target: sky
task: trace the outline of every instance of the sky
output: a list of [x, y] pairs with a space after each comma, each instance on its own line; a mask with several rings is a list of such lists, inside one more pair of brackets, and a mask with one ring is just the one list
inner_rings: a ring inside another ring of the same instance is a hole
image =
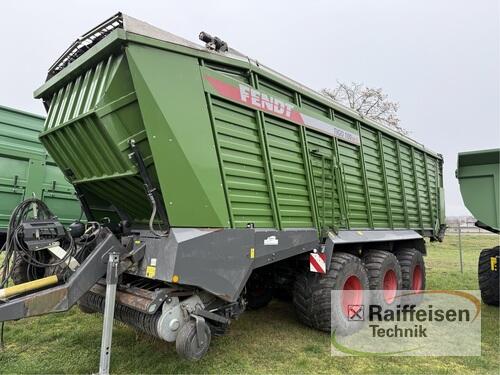
[[220, 37], [232, 47], [268, 66], [316, 90], [334, 87], [338, 81], [363, 83], [368, 86], [382, 88], [391, 99], [400, 102], [399, 116], [403, 127], [409, 130], [412, 138], [444, 156], [444, 177], [447, 215], [462, 215], [468, 213], [462, 201], [455, 175], [457, 152], [500, 147], [500, 9], [498, 0], [385, 0], [231, 1], [176, 1], [102, 1], [18, 1], [2, 0], [0, 6], [0, 104], [44, 115], [42, 103], [33, 99], [32, 92], [44, 82], [48, 68], [77, 37], [119, 11], [196, 42], [201, 30]]

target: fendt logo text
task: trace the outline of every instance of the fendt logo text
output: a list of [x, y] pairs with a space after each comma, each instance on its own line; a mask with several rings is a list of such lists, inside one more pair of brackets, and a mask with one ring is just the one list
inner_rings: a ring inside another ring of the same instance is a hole
[[288, 103], [282, 101], [269, 95], [265, 94], [246, 85], [240, 83], [239, 87], [240, 93], [240, 97], [242, 101], [252, 106], [261, 108], [261, 109], [273, 112], [278, 115], [288, 117], [286, 118], [291, 118], [294, 106]]

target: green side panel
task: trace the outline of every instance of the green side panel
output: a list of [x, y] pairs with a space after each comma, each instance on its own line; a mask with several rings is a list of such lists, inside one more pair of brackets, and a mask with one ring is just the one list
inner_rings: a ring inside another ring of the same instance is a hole
[[437, 160], [431, 157], [426, 156], [427, 170], [428, 181], [430, 196], [431, 206], [432, 212], [433, 226], [437, 226], [439, 219], [438, 215], [439, 209], [439, 197], [438, 192], [439, 184], [437, 172], [438, 168]]
[[73, 187], [65, 178], [58, 167], [51, 161], [42, 145], [37, 138], [43, 127], [44, 119], [38, 116], [9, 108], [0, 106], [0, 229], [6, 228], [12, 211], [24, 199], [35, 196], [44, 200], [64, 224], [68, 224], [80, 216], [80, 205], [75, 196]]
[[268, 185], [265, 170], [264, 160], [262, 156], [262, 146], [259, 134], [255, 111], [250, 110], [219, 99], [213, 98], [212, 103], [214, 123], [225, 180], [227, 186], [231, 210], [234, 218], [234, 226], [240, 228], [246, 227], [248, 223], [253, 223], [255, 227], [266, 228], [273, 228], [274, 224]]
[[393, 224], [393, 227], [398, 229], [406, 228], [405, 213], [405, 209], [404, 202], [402, 198], [402, 194], [401, 175], [399, 171], [399, 164], [395, 140], [384, 136], [382, 138], [384, 157], [387, 179], [387, 184]]
[[241, 67], [237, 67], [229, 65], [219, 63], [209, 60], [200, 60], [201, 65], [212, 70], [224, 75], [225, 76], [238, 81], [246, 84], [250, 84], [249, 73], [248, 69], [242, 69]]
[[339, 142], [339, 156], [345, 184], [349, 220], [351, 228], [369, 228], [369, 223], [367, 217], [368, 208], [364, 186], [364, 181], [362, 175], [361, 163], [359, 154], [360, 150], [359, 147], [341, 142]]
[[410, 228], [419, 228], [421, 227], [419, 214], [418, 199], [417, 200], [415, 177], [411, 152], [411, 147], [400, 143], [400, 160], [402, 171], [402, 175], [404, 182], [404, 194], [407, 205], [407, 210], [406, 208]]
[[47, 154], [38, 139], [38, 135], [43, 127], [44, 118], [28, 113], [7, 107], [0, 106], [0, 147], [7, 147], [15, 152], [16, 151], [26, 154], [26, 153], [43, 155]]
[[[230, 70], [202, 62], [202, 76], [214, 78], [223, 83], [222, 88], [215, 89], [212, 83], [205, 85], [206, 94], [212, 106], [214, 128], [226, 193], [230, 201], [229, 207], [230, 215], [237, 226], [255, 222], [257, 226], [267, 226], [273, 222], [276, 228], [315, 226], [319, 229], [334, 228], [367, 229], [408, 228], [420, 230], [437, 230], [439, 226], [437, 206], [441, 204], [438, 192], [442, 183], [436, 176], [439, 167], [437, 159], [414, 148], [348, 117], [333, 112], [324, 106], [264, 77], [238, 70]], [[312, 116], [328, 121], [339, 128], [359, 133], [362, 145], [349, 143], [309, 128], [300, 129], [299, 125], [249, 107], [247, 102], [238, 100], [238, 82], [243, 82], [274, 98], [278, 98]], [[252, 154], [252, 161], [259, 154], [258, 165], [254, 170], [243, 164], [236, 166], [228, 161], [236, 153]], [[259, 189], [259, 202], [235, 190], [235, 181], [239, 184], [237, 189], [242, 189], [243, 183], [252, 195]], [[239, 128], [246, 125], [253, 132], [243, 135]], [[228, 113], [246, 114], [246, 120], [236, 118]], [[263, 122], [265, 130], [263, 137], [258, 134]], [[277, 214], [273, 215], [273, 206], [277, 207]], [[266, 168], [269, 164], [271, 170], [266, 175]], [[252, 81], [248, 76], [257, 77]]]
[[275, 190], [277, 194], [278, 207], [281, 218], [281, 223], [283, 228], [308, 228], [314, 226], [312, 206], [308, 189], [306, 170], [304, 164], [306, 160], [302, 150], [299, 128], [296, 124], [290, 124], [286, 122], [270, 116], [265, 116], [265, 127], [272, 171], [275, 184]]
[[429, 191], [428, 180], [426, 176], [425, 164], [424, 159], [424, 154], [418, 150], [414, 150], [414, 161], [416, 173], [417, 189], [418, 198], [420, 203], [420, 212], [422, 219], [422, 223], [424, 228], [433, 228], [432, 215], [432, 210], [430, 201], [429, 196]]
[[331, 117], [330, 113], [330, 109], [326, 106], [317, 102], [312, 99], [302, 96], [301, 99], [301, 107], [308, 110], [312, 113], [316, 114], [320, 117], [322, 116], [327, 118]]
[[439, 220], [441, 224], [445, 224], [446, 217], [445, 210], [445, 195], [444, 191], [443, 172], [443, 161], [441, 160], [439, 161], [438, 162], [438, 175], [439, 185], [438, 189], [439, 203], [439, 215], [438, 213]]
[[286, 102], [295, 103], [295, 92], [292, 90], [286, 87], [268, 79], [268, 78], [259, 75], [259, 90], [262, 90], [269, 94]]
[[211, 125], [198, 62], [195, 58], [162, 50], [135, 45], [130, 45], [127, 50], [131, 72], [147, 134], [155, 163], [155, 167], [171, 224], [175, 226], [202, 227], [228, 227], [230, 223]]
[[335, 160], [335, 152], [333, 146], [333, 139], [327, 136], [307, 129], [307, 134], [309, 157], [312, 169], [315, 193], [317, 203], [320, 226], [322, 228], [328, 227], [333, 228], [341, 226], [341, 213], [339, 195], [335, 171], [337, 167]]
[[377, 132], [361, 126], [362, 144], [366, 175], [367, 182], [370, 200], [370, 204], [372, 215], [374, 228], [390, 228], [389, 218], [390, 212], [386, 197], [381, 157], [379, 149], [378, 136]]
[[9, 150], [2, 147], [0, 150], [0, 229], [7, 228], [11, 213], [14, 209], [24, 198], [26, 185], [28, 177], [29, 158], [13, 157]]
[[75, 79], [57, 91], [52, 97], [45, 125], [45, 130], [49, 130], [76, 118], [93, 110], [100, 102], [110, 82], [123, 60], [122, 56], [116, 57], [112, 55], [107, 59], [98, 63], [95, 67], [84, 72]]
[[500, 149], [487, 150], [459, 153], [457, 175], [463, 200], [467, 208], [469, 209], [476, 219], [497, 231], [500, 230]]
[[351, 228], [369, 228], [369, 223], [367, 217], [368, 210], [363, 178], [362, 173], [362, 167], [360, 157], [360, 147], [343, 142], [338, 142], [338, 147], [339, 159], [343, 176], [347, 203], [349, 222]]
[[[123, 55], [111, 57], [85, 72], [53, 95], [50, 106], [44, 132], [41, 136], [42, 141], [63, 171], [69, 170], [74, 183], [83, 183], [97, 178], [102, 179], [126, 173], [133, 173], [134, 169], [125, 152], [125, 146], [120, 148], [130, 135], [134, 135], [141, 131], [142, 125], [138, 116], [128, 117], [139, 109], [132, 86], [123, 89], [123, 81], [130, 81], [130, 77], [123, 77], [123, 73], [127, 68]], [[135, 130], [132, 126], [140, 121]], [[123, 98], [131, 99], [124, 102]]]
[[61, 222], [66, 223], [70, 223], [81, 216], [81, 209], [80, 202], [76, 199], [73, 187], [63, 176], [58, 166], [55, 163], [48, 161], [45, 166], [45, 173], [42, 188], [42, 198], [48, 206], [58, 217]]

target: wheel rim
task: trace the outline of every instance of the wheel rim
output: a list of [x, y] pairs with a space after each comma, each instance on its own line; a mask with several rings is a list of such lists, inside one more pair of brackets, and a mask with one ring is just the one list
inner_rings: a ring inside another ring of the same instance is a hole
[[394, 270], [389, 270], [385, 273], [383, 281], [383, 289], [384, 299], [386, 303], [390, 304], [394, 301], [397, 291], [397, 276]]
[[356, 276], [352, 275], [346, 279], [342, 289], [341, 302], [343, 311], [346, 317], [350, 318], [354, 316], [359, 309], [360, 308], [349, 308], [350, 305], [361, 305], [363, 298], [363, 294], [362, 285], [360, 279]]
[[195, 335], [191, 338], [190, 345], [190, 350], [194, 357], [201, 357], [203, 353], [206, 349], [209, 341], [208, 336], [204, 330], [201, 334], [202, 336], [202, 341], [204, 342], [200, 347], [198, 344], [198, 339], [197, 341], [196, 332]]
[[416, 265], [413, 272], [412, 285], [412, 290], [418, 293], [422, 290], [423, 279], [423, 275], [421, 267], [418, 265]]
[[201, 331], [200, 333], [203, 344], [201, 345], [198, 344], [196, 324], [193, 321], [193, 324], [187, 323], [190, 324], [190, 330], [188, 338], [185, 346], [183, 355], [187, 358], [196, 360], [201, 358], [208, 349], [210, 342], [210, 331], [206, 323], [202, 323]]

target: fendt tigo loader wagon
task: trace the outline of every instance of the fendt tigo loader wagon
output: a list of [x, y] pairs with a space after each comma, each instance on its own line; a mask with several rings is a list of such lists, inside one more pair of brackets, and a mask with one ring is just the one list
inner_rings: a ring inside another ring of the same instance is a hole
[[[43, 258], [44, 282], [58, 282], [55, 286], [14, 298], [0, 306], [2, 321], [67, 310], [77, 301], [84, 311], [104, 311], [105, 320], [114, 305], [106, 302], [106, 293], [117, 283], [114, 318], [176, 345], [178, 353], [193, 360], [206, 354], [211, 336], [223, 334], [231, 321], [248, 308], [266, 306], [275, 291], [291, 295], [299, 319], [310, 327], [326, 331], [349, 328], [347, 305], [367, 303], [367, 288], [381, 290], [380, 303], [392, 303], [397, 289], [425, 289], [425, 237], [439, 241], [444, 234], [442, 157], [418, 144], [331, 101], [234, 50], [220, 39], [201, 32], [204, 47], [120, 13], [79, 38], [50, 68], [45, 84], [34, 93], [44, 102], [48, 114], [40, 140], [76, 190], [89, 223], [74, 222], [68, 231], [50, 216], [50, 209], [41, 205], [39, 219], [24, 221], [23, 211], [12, 219], [18, 227], [16, 245], [26, 261]], [[343, 290], [343, 297], [331, 301], [331, 290]], [[53, 254], [66, 251], [64, 261]]]
[[[496, 234], [500, 234], [500, 149], [481, 150], [458, 153], [458, 159], [456, 175], [459, 181], [461, 194], [465, 205], [476, 219], [476, 226]], [[499, 276], [500, 272], [498, 266], [500, 255], [500, 245], [492, 248], [482, 250], [478, 262], [478, 280], [483, 302], [490, 305], [499, 306], [499, 299], [500, 285]]]
[[69, 224], [80, 215], [81, 209], [73, 188], [47, 153], [38, 139], [38, 135], [43, 128], [45, 118], [26, 112], [0, 105], [0, 249], [4, 244], [10, 216], [15, 207], [26, 198], [37, 197], [46, 202], [53, 210], [63, 224]]

